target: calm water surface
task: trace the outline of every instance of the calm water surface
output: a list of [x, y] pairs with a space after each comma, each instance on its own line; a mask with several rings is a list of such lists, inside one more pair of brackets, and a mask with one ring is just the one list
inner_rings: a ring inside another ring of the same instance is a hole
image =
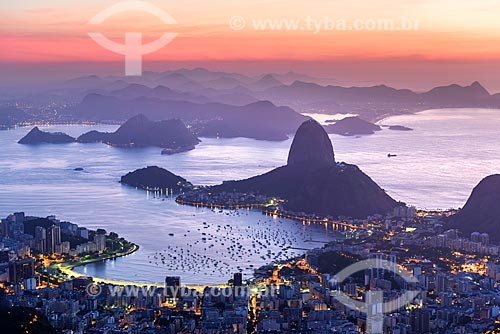
[[[195, 283], [225, 282], [238, 266], [247, 275], [251, 274], [252, 266], [257, 267], [274, 259], [300, 254], [302, 250], [292, 249], [283, 252], [283, 247], [311, 248], [321, 245], [312, 241], [332, 239], [332, 231], [326, 231], [324, 226], [307, 226], [288, 220], [273, 220], [253, 211], [222, 212], [177, 205], [173, 200], [157, 198], [146, 192], [122, 186], [118, 183], [120, 176], [132, 170], [150, 165], [161, 166], [197, 184], [216, 184], [225, 180], [246, 178], [285, 164], [291, 140], [277, 143], [244, 139], [205, 139], [195, 150], [172, 156], [161, 155], [157, 148], [128, 150], [109, 147], [103, 144], [81, 144], [26, 146], [15, 143], [30, 130], [21, 128], [0, 133], [0, 216], [16, 211], [24, 211], [30, 215], [45, 216], [55, 214], [60, 218], [91, 228], [103, 228], [117, 233], [141, 246], [139, 251], [127, 257], [79, 268], [80, 272], [108, 278], [142, 281], [162, 281], [165, 275], [181, 275], [184, 282]], [[355, 137], [331, 136], [337, 160], [357, 164], [394, 198], [422, 208], [457, 208], [464, 204], [472, 189], [484, 176], [500, 172], [500, 111], [473, 109], [430, 110], [414, 115], [393, 117], [380, 122], [386, 125], [404, 125], [415, 129], [410, 132], [383, 130], [371, 136]], [[92, 129], [111, 132], [116, 126], [51, 126], [43, 130], [66, 132], [75, 136]], [[74, 172], [75, 167], [83, 167], [85, 172]], [[398, 154], [393, 158], [387, 158], [388, 153]]]

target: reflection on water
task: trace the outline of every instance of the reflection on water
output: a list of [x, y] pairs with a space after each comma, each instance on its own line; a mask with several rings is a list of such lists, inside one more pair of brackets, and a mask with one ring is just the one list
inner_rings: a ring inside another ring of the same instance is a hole
[[[304, 228], [300, 223], [289, 221], [273, 221], [257, 212], [224, 213], [178, 205], [173, 201], [148, 197], [145, 192], [119, 185], [120, 176], [132, 170], [150, 165], [164, 167], [196, 184], [215, 184], [224, 180], [245, 178], [262, 173], [285, 163], [291, 140], [276, 143], [243, 139], [205, 139], [195, 150], [173, 156], [161, 155], [158, 148], [128, 150], [112, 148], [102, 144], [81, 144], [26, 146], [15, 143], [30, 130], [24, 128], [0, 132], [0, 215], [4, 216], [15, 211], [23, 211], [31, 215], [47, 216], [51, 214], [90, 228], [105, 228], [139, 244], [142, 248], [135, 254], [103, 264], [93, 264], [85, 269], [101, 276], [119, 279], [133, 278], [148, 281], [161, 281], [166, 274], [182, 273], [180, 269], [173, 270], [171, 257], [179, 253], [184, 257], [176, 259], [180, 267], [187, 267], [191, 255], [187, 253], [186, 246], [211, 259], [196, 259], [207, 275], [183, 275], [183, 280], [189, 282], [224, 281], [229, 278], [224, 270], [215, 269], [214, 260], [233, 261], [228, 263], [233, 270], [240, 266], [245, 273], [251, 272], [249, 265], [265, 263], [282, 251], [281, 242], [272, 246], [270, 258], [266, 249], [247, 257], [254, 249], [251, 242], [267, 231], [277, 238], [295, 236], [297, 240], [290, 240], [295, 246], [306, 245], [308, 249], [320, 245], [305, 242], [310, 236], [328, 238], [323, 229], [312, 227]], [[423, 208], [445, 208], [462, 206], [473, 188], [483, 177], [500, 171], [500, 146], [498, 142], [498, 130], [500, 126], [500, 111], [471, 109], [473, 110], [438, 110], [383, 120], [383, 124], [408, 126], [415, 130], [410, 132], [383, 130], [374, 135], [355, 138], [331, 135], [337, 160], [357, 164], [394, 198]], [[103, 131], [113, 131], [115, 126], [84, 127], [80, 126], [53, 126], [49, 131], [63, 131], [75, 136], [94, 128]], [[215, 240], [214, 236], [230, 238], [221, 231], [217, 232], [217, 225], [233, 227], [235, 240]], [[210, 225], [205, 233], [212, 234], [212, 247], [195, 242], [203, 237], [204, 222]], [[238, 243], [242, 245], [241, 253], [252, 262], [240, 261]], [[398, 154], [396, 158], [387, 158], [388, 153]], [[73, 171], [80, 166], [84, 171]]]

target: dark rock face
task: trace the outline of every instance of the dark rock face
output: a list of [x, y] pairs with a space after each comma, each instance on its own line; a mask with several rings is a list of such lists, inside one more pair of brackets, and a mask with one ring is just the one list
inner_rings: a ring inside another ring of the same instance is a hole
[[328, 166], [333, 166], [335, 163], [333, 147], [329, 137], [320, 124], [313, 120], [308, 120], [300, 126], [296, 133], [289, 152], [288, 161], [288, 166], [308, 166], [318, 168]]
[[226, 182], [219, 186], [213, 187], [211, 191], [242, 192], [251, 192], [280, 197], [286, 200], [285, 209], [293, 211], [338, 216], [345, 216], [357, 218], [363, 218], [376, 213], [385, 214], [399, 204], [388, 195], [372, 180], [355, 165], [341, 164], [335, 164], [332, 145], [325, 131], [317, 122], [308, 120], [298, 130], [291, 148], [288, 165], [280, 167], [265, 174], [241, 181], [234, 181]]
[[34, 127], [27, 135], [17, 142], [20, 144], [34, 145], [46, 143], [53, 144], [63, 144], [75, 142], [75, 138], [63, 133], [58, 132], [56, 133], [42, 132], [38, 127]]
[[378, 213], [383, 214], [388, 212], [397, 206], [397, 202], [390, 197], [372, 180], [355, 165], [332, 165], [313, 170], [305, 170], [287, 166], [283, 166], [263, 175], [240, 181], [225, 182], [221, 187], [226, 191], [252, 192], [275, 196], [289, 200], [284, 207], [288, 210], [309, 213], [360, 218], [365, 218], [369, 215]]
[[496, 174], [484, 178], [474, 189], [462, 210], [450, 218], [450, 221], [456, 225], [456, 227], [464, 233], [469, 233], [477, 231], [483, 233], [489, 233], [492, 240], [500, 241], [500, 174]]
[[77, 141], [84, 142], [104, 142], [113, 145], [123, 147], [140, 147], [155, 146], [165, 148], [175, 149], [180, 151], [194, 148], [200, 141], [189, 131], [182, 121], [176, 119], [160, 121], [151, 121], [143, 115], [138, 115], [125, 122], [115, 133], [104, 133], [92, 131], [79, 137]]
[[172, 173], [162, 168], [155, 166], [148, 166], [147, 168], [143, 168], [127, 174], [121, 177], [121, 183], [143, 189], [167, 189], [171, 190], [175, 193], [179, 193], [192, 187], [192, 185], [183, 178]]
[[329, 125], [325, 126], [326, 132], [333, 134], [337, 134], [345, 136], [362, 135], [369, 135], [381, 130], [380, 126], [374, 124], [364, 120], [358, 117], [348, 117], [338, 121], [334, 124]]

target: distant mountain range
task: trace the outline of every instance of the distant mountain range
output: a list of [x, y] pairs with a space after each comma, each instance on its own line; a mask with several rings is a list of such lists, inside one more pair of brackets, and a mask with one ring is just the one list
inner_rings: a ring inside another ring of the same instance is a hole
[[307, 118], [286, 107], [277, 107], [269, 101], [262, 101], [239, 107], [216, 103], [206, 103], [202, 104], [185, 101], [161, 100], [154, 98], [142, 97], [129, 100], [95, 94], [89, 94], [75, 110], [75, 114], [79, 119], [96, 120], [124, 120], [137, 114], [142, 113], [153, 120], [174, 119], [180, 119], [184, 122], [191, 125], [196, 135], [206, 137], [244, 137], [267, 140], [284, 140]]
[[[383, 85], [368, 87], [344, 87], [332, 84], [335, 80], [325, 80], [291, 72], [283, 74], [265, 74], [253, 76], [197, 68], [145, 73], [139, 77], [129, 77], [113, 76], [105, 77], [91, 76], [69, 80], [55, 88], [47, 88], [47, 92], [38, 98], [46, 100], [47, 95], [54, 99], [57, 95], [64, 100], [77, 100], [77, 104], [67, 103], [65, 109], [56, 114], [63, 121], [124, 121], [133, 116], [142, 113], [152, 120], [179, 119], [192, 128], [198, 136], [223, 137], [244, 137], [268, 140], [285, 140], [306, 118], [297, 113], [356, 114], [359, 118], [373, 123], [388, 116], [415, 112], [433, 108], [466, 107], [500, 108], [500, 94], [491, 95], [480, 83], [475, 82], [468, 86], [452, 85], [433, 88], [427, 92], [419, 93], [406, 89], [397, 89]], [[0, 125], [17, 124], [25, 119], [38, 120], [48, 118], [41, 114], [33, 117], [0, 110]], [[337, 131], [337, 125], [330, 127], [329, 132]]]
[[[456, 107], [483, 107], [500, 108], [500, 95], [490, 95], [488, 91], [476, 81], [469, 86], [462, 86], [455, 84], [434, 88], [427, 92], [417, 93], [407, 89], [397, 89], [383, 85], [368, 87], [345, 87], [333, 85], [320, 85], [321, 80], [292, 72], [283, 75], [269, 74], [256, 77], [250, 77], [235, 73], [215, 72], [199, 68], [191, 70], [184, 69], [159, 73], [147, 72], [143, 77], [132, 80], [118, 77], [106, 79], [112, 87], [120, 86], [124, 79], [134, 85], [140, 84], [155, 89], [159, 86], [170, 89], [169, 91], [153, 93], [142, 87], [142, 94], [138, 88], [126, 97], [153, 97], [164, 100], [185, 101], [196, 103], [206, 103], [211, 102], [239, 106], [265, 100], [277, 105], [287, 106], [299, 112], [334, 113], [355, 113], [364, 119], [373, 122], [389, 115], [418, 111], [433, 108]], [[112, 90], [102, 91], [105, 85], [95, 77], [86, 77], [79, 81], [72, 81], [69, 86], [95, 85], [101, 90], [93, 91], [105, 96], [125, 97]], [[119, 87], [128, 93], [130, 87]]]
[[498, 96], [489, 94], [487, 90], [476, 81], [469, 86], [461, 86], [454, 84], [448, 86], [438, 87], [423, 93], [416, 93], [407, 89], [397, 89], [382, 85], [370, 87], [357, 87], [323, 86], [314, 83], [297, 81], [289, 85], [284, 85], [271, 88], [257, 95], [260, 99], [267, 99], [277, 104], [289, 106], [300, 112], [307, 112], [340, 113], [356, 113], [366, 120], [375, 121], [389, 115], [399, 114], [433, 108], [474, 107], [500, 108], [500, 100]]

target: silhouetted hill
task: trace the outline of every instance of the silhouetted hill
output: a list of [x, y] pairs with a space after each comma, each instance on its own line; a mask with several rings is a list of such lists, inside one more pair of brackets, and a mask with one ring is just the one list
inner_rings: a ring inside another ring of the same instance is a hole
[[323, 86], [314, 83], [298, 81], [296, 81], [288, 86], [280, 86], [271, 88], [265, 91], [271, 96], [285, 98], [293, 98], [312, 103], [324, 100], [335, 100], [340, 103], [352, 102], [357, 101], [358, 103], [363, 102], [378, 102], [413, 101], [417, 100], [417, 94], [407, 89], [397, 89], [382, 85], [367, 87], [359, 87]]
[[265, 174], [240, 181], [230, 181], [214, 187], [209, 191], [244, 192], [253, 192], [282, 198], [288, 201], [285, 205], [285, 209], [297, 212], [364, 218], [369, 215], [377, 213], [383, 214], [393, 209], [398, 203], [389, 196], [372, 180], [355, 165], [341, 164], [335, 163], [332, 145], [324, 129], [316, 121], [308, 120], [300, 127], [293, 142], [288, 161], [288, 165], [280, 167]]
[[500, 241], [500, 174], [495, 174], [484, 178], [473, 190], [468, 200], [463, 208], [449, 219], [454, 225], [454, 227], [467, 234], [477, 231], [483, 233], [489, 233], [492, 240]]
[[161, 189], [163, 190], [168, 189], [174, 193], [179, 193], [193, 186], [183, 178], [172, 173], [162, 168], [155, 166], [148, 166], [147, 168], [143, 168], [129, 173], [121, 177], [121, 183], [143, 189]]
[[296, 81], [291, 84], [272, 87], [254, 95], [260, 99], [266, 99], [281, 105], [287, 105], [300, 112], [309, 112], [315, 110], [325, 113], [355, 113], [370, 121], [375, 121], [390, 115], [419, 111], [435, 108], [472, 107], [483, 108], [500, 108], [500, 99], [496, 96], [492, 96], [480, 83], [475, 82], [468, 86], [452, 85], [434, 88], [427, 92], [417, 93], [407, 89], [397, 89], [382, 85], [367, 87], [345, 87], [329, 85], [324, 86], [311, 82]]
[[187, 92], [194, 91], [206, 88], [207, 87], [197, 81], [192, 80], [181, 74], [177, 72], [173, 72], [164, 76], [158, 80], [158, 84], [183, 92]]
[[46, 143], [53, 144], [62, 144], [71, 143], [76, 141], [76, 139], [64, 133], [58, 132], [54, 133], [46, 132], [41, 131], [38, 127], [34, 127], [28, 134], [18, 141], [19, 144], [23, 144], [34, 145]]
[[287, 164], [290, 166], [298, 166], [302, 168], [306, 167], [317, 168], [325, 166], [330, 166], [335, 164], [334, 152], [332, 144], [326, 132], [322, 129], [320, 124], [313, 120], [308, 120], [300, 126], [295, 135], [290, 149]]
[[361, 135], [369, 135], [381, 130], [380, 126], [374, 124], [364, 120], [358, 117], [348, 117], [338, 121], [334, 124], [328, 125], [324, 127], [326, 131], [331, 134], [337, 134], [346, 136]]
[[282, 74], [276, 73], [271, 74], [278, 80], [284, 84], [288, 85], [291, 84], [296, 81], [309, 82], [311, 82], [319, 84], [332, 84], [336, 82], [336, 80], [332, 78], [322, 78], [314, 77], [307, 75], [291, 71]]
[[117, 90], [107, 93], [108, 95], [120, 98], [130, 99], [134, 99], [144, 97], [161, 99], [165, 100], [180, 101], [186, 101], [196, 103], [207, 103], [212, 101], [206, 97], [195, 95], [188, 93], [178, 92], [167, 87], [160, 85], [154, 88], [151, 88], [144, 85], [138, 84], [131, 84], [121, 89]]
[[283, 85], [283, 83], [278, 80], [271, 74], [267, 74], [255, 82], [248, 85], [247, 84], [248, 88], [259, 91]]
[[203, 86], [209, 87], [213, 89], [219, 90], [226, 89], [231, 89], [241, 85], [243, 84], [239, 81], [231, 77], [227, 76], [223, 76], [211, 81], [203, 82]]
[[[271, 101], [274, 105], [287, 106], [298, 112], [343, 113], [355, 114], [367, 121], [374, 122], [389, 116], [437, 108], [471, 107], [484, 108], [500, 108], [500, 98], [496, 95], [490, 95], [479, 82], [475, 82], [468, 86], [452, 85], [433, 88], [427, 92], [417, 93], [407, 89], [397, 89], [383, 85], [367, 87], [344, 87], [336, 85], [321, 85], [319, 79], [305, 76], [296, 73], [278, 74], [266, 74], [254, 77], [233, 73], [218, 72], [198, 68], [168, 71], [161, 73], [145, 72], [143, 77], [136, 79], [130, 86], [112, 90], [107, 87], [118, 79], [90, 77], [77, 80], [76, 85], [95, 85], [94, 90], [88, 89], [83, 91], [94, 92], [85, 97], [80, 105], [67, 112], [77, 119], [102, 121], [107, 120], [125, 120], [139, 113], [143, 113], [148, 117], [155, 120], [179, 118], [189, 125], [193, 125], [197, 135], [228, 137], [243, 136], [253, 138], [276, 140], [285, 139], [304, 119], [297, 123], [292, 116], [269, 119], [259, 118], [259, 128], [248, 129], [246, 125], [250, 119], [246, 118], [229, 120], [229, 115], [241, 113], [239, 109], [256, 101]], [[68, 87], [74, 87], [76, 82], [69, 82]], [[147, 86], [156, 88], [152, 91], [148, 91]]]
[[197, 91], [196, 93], [208, 98], [214, 102], [236, 106], [243, 106], [260, 101], [252, 95], [254, 93], [245, 87], [241, 86], [238, 86], [230, 89], [217, 90], [212, 88], [208, 88], [203, 90]]
[[477, 81], [468, 86], [462, 86], [455, 84], [433, 88], [428, 92], [424, 93], [421, 95], [424, 101], [441, 103], [458, 102], [464, 103], [465, 102], [475, 102], [475, 100], [485, 99], [490, 97], [490, 95], [486, 89]]
[[177, 118], [191, 125], [195, 134], [199, 136], [212, 137], [243, 137], [266, 140], [286, 140], [288, 134], [292, 133], [307, 117], [301, 115], [287, 107], [278, 107], [267, 101], [261, 101], [242, 106], [227, 105], [219, 103], [210, 103], [202, 104], [183, 101], [162, 100], [151, 98], [140, 98], [129, 100], [125, 100], [114, 97], [97, 94], [89, 94], [75, 110], [75, 114], [78, 118], [92, 120], [123, 120], [141, 112], [150, 119], [156, 120]]
[[228, 138], [241, 137], [253, 138], [260, 140], [270, 140], [279, 141], [288, 139], [288, 134], [292, 133], [300, 123], [309, 118], [299, 114], [287, 107], [278, 107], [268, 101], [260, 101], [241, 107], [229, 107], [230, 111], [225, 112], [221, 119], [212, 120], [199, 124], [194, 124], [193, 127], [198, 135], [204, 137], [224, 137]]
[[115, 133], [104, 133], [92, 131], [82, 135], [78, 138], [78, 142], [103, 142], [111, 145], [123, 147], [140, 147], [155, 146], [164, 148], [179, 149], [179, 153], [183, 149], [187, 150], [191, 149], [200, 142], [186, 127], [182, 121], [176, 119], [161, 121], [150, 121], [145, 115], [138, 115], [125, 122]]

